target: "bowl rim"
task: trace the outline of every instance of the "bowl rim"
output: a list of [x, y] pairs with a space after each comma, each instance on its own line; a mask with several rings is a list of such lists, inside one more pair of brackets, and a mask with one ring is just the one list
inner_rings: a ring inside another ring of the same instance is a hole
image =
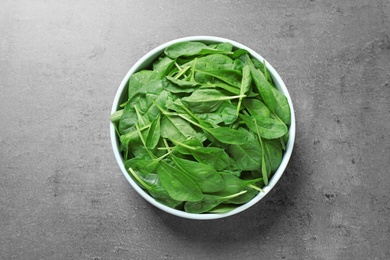
[[[281, 77], [271, 64], [267, 62], [267, 67], [274, 80], [276, 86], [286, 97], [290, 106], [291, 121], [289, 129], [289, 137], [283, 157], [282, 161], [277, 170], [270, 179], [268, 185], [263, 188], [264, 192], [261, 192], [251, 200], [226, 213], [207, 213], [201, 214], [189, 213], [166, 206], [158, 202], [139, 186], [130, 176], [127, 172], [124, 166], [124, 161], [119, 149], [119, 143], [113, 123], [110, 120], [110, 134], [112, 147], [116, 161], [124, 176], [137, 193], [147, 201], [159, 209], [176, 216], [188, 219], [199, 220], [204, 220], [219, 219], [234, 215], [244, 211], [260, 201], [269, 193], [279, 180], [283, 174], [291, 157], [295, 140], [296, 125], [295, 118], [295, 114], [291, 98], [287, 88]], [[153, 49], [140, 58], [129, 70], [121, 82], [116, 92], [111, 111], [111, 114], [117, 111], [122, 93], [127, 86], [128, 81], [131, 75], [145, 67], [145, 63], [150, 62], [161, 54], [165, 48], [175, 43], [189, 41], [198, 41], [206, 43], [212, 43], [229, 42], [236, 48], [246, 49], [252, 56], [262, 62], [265, 60], [262, 56], [250, 48], [238, 42], [226, 38], [213, 36], [190, 36], [176, 39], [169, 41], [158, 46]]]

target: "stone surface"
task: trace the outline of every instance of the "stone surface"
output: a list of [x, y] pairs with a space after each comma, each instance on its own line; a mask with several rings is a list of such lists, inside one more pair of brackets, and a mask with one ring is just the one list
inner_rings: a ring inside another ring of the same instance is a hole
[[[318, 259], [389, 259], [390, 222], [389, 167], [390, 141], [390, 2], [386, 0], [228, 1], [109, 1], [46, 1], [0, 1], [0, 259]], [[256, 50], [274, 66], [285, 81], [295, 105], [297, 128], [296, 146], [289, 166], [276, 188], [259, 203], [245, 212], [225, 219], [212, 221], [192, 221], [171, 216], [151, 206], [132, 190], [117, 166], [110, 146], [108, 118], [115, 93], [123, 77], [134, 63], [149, 50], [169, 40], [190, 35], [215, 35], [238, 41]]]

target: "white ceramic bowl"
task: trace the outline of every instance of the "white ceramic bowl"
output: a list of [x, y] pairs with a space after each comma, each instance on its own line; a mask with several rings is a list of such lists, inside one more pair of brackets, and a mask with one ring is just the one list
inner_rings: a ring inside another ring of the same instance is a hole
[[[133, 188], [145, 199], [153, 205], [162, 210], [168, 213], [184, 218], [200, 220], [205, 220], [222, 218], [237, 214], [249, 208], [258, 202], [267, 195], [280, 179], [286, 168], [291, 156], [295, 139], [295, 116], [292, 101], [284, 82], [271, 64], [267, 63], [267, 67], [273, 78], [276, 87], [287, 97], [291, 111], [291, 124], [289, 130], [289, 138], [281, 164], [269, 181], [268, 185], [263, 188], [264, 192], [261, 192], [250, 201], [229, 212], [220, 214], [199, 214], [189, 213], [171, 208], [156, 201], [149, 194], [139, 187], [129, 175], [124, 167], [124, 161], [119, 146], [119, 141], [112, 122], [110, 126], [110, 133], [113, 150], [116, 160], [123, 174]], [[133, 65], [122, 81], [117, 91], [113, 104], [111, 113], [116, 112], [120, 104], [126, 101], [127, 93], [128, 90], [127, 85], [130, 76], [136, 72], [149, 66], [155, 58], [162, 54], [165, 48], [177, 42], [190, 41], [199, 41], [207, 44], [223, 42], [228, 42], [237, 48], [246, 49], [255, 58], [262, 62], [265, 59], [256, 52], [240, 43], [225, 38], [206, 36], [193, 36], [178, 39], [162, 44], [149, 52]]]

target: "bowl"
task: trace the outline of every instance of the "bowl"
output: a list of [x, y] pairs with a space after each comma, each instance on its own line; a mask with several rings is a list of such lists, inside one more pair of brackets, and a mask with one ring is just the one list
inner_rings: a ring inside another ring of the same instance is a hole
[[[226, 213], [221, 213], [217, 214], [211, 213], [199, 214], [189, 213], [176, 209], [171, 208], [158, 202], [140, 187], [137, 184], [129, 175], [124, 166], [124, 160], [120, 150], [119, 140], [116, 134], [114, 124], [110, 122], [110, 134], [112, 146], [115, 158], [118, 164], [120, 169], [127, 180], [135, 191], [147, 201], [156, 207], [170, 214], [183, 218], [198, 220], [206, 220], [223, 218], [237, 214], [246, 210], [256, 204], [268, 194], [277, 183], [283, 174], [289, 162], [293, 149], [295, 138], [295, 116], [292, 101], [286, 86], [282, 79], [272, 65], [267, 62], [267, 67], [274, 81], [275, 85], [286, 97], [290, 106], [291, 116], [291, 123], [289, 129], [289, 137], [281, 163], [279, 167], [270, 179], [267, 186], [263, 188], [263, 192], [259, 192], [259, 194], [247, 203], [239, 206], [233, 210]], [[140, 70], [148, 67], [159, 55], [163, 53], [164, 49], [175, 43], [189, 41], [198, 41], [207, 44], [227, 42], [231, 43], [236, 48], [245, 49], [255, 58], [263, 63], [263, 57], [250, 48], [242, 44], [232, 40], [224, 38], [211, 36], [191, 36], [177, 39], [167, 42], [157, 47], [150, 51], [134, 64], [123, 79], [116, 93], [112, 107], [111, 114], [118, 110], [119, 105], [126, 101], [128, 93], [127, 83], [131, 75]]]

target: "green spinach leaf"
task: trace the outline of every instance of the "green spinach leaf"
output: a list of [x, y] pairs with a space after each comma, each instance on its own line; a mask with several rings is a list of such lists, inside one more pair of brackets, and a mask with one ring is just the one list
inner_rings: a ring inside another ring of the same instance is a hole
[[203, 193], [215, 192], [223, 189], [225, 184], [223, 179], [219, 173], [215, 170], [213, 166], [197, 162], [191, 160], [183, 159], [173, 156], [172, 159], [175, 164], [185, 172], [186, 172], [191, 179], [197, 184]]
[[195, 182], [179, 169], [163, 161], [159, 161], [159, 165], [157, 167], [157, 173], [161, 183], [163, 187], [167, 192], [174, 200], [181, 201], [198, 201], [203, 198], [203, 194]]
[[189, 56], [200, 55], [209, 54], [220, 53], [229, 54], [233, 53], [231, 51], [227, 51], [223, 49], [218, 49], [212, 48], [203, 43], [199, 42], [179, 42], [174, 44], [173, 44], [165, 49], [164, 52], [167, 56], [173, 59], [175, 59], [182, 56]]
[[260, 129], [261, 137], [268, 139], [275, 139], [279, 138], [283, 136], [287, 133], [288, 130], [286, 125], [278, 120], [271, 118], [264, 117], [259, 115], [254, 115], [250, 116], [244, 115], [240, 115], [240, 118], [244, 120], [245, 124], [255, 133], [256, 133], [256, 125], [253, 120], [255, 118]]
[[261, 147], [252, 133], [242, 128], [238, 129], [246, 133], [248, 141], [240, 145], [230, 145], [227, 150], [232, 159], [236, 162], [237, 167], [244, 171], [249, 171], [258, 169], [261, 165], [261, 156], [262, 152]]

